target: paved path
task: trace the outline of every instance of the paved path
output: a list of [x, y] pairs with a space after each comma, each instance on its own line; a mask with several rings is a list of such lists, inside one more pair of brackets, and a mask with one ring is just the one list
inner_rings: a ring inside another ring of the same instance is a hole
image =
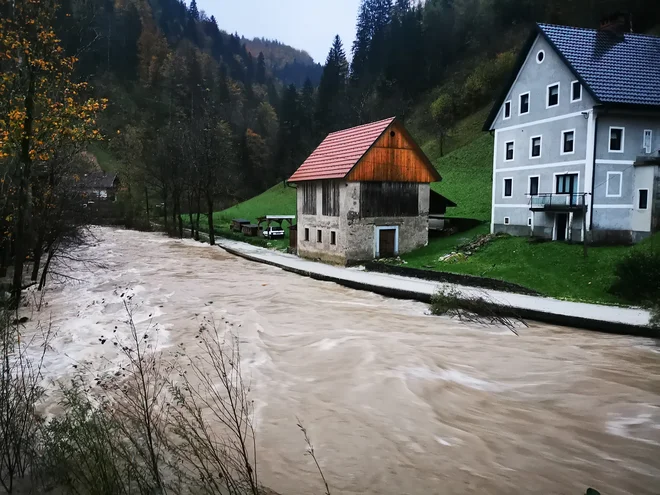
[[563, 301], [551, 298], [525, 295], [437, 282], [389, 274], [366, 271], [360, 268], [346, 268], [302, 259], [296, 256], [267, 249], [241, 242], [217, 238], [217, 244], [231, 253], [248, 259], [273, 265], [289, 271], [319, 279], [331, 281], [354, 288], [368, 290], [386, 295], [427, 301], [440, 287], [453, 288], [466, 297], [484, 297], [522, 317], [552, 323], [617, 333], [625, 333], [656, 337], [660, 335], [648, 327], [650, 312], [640, 309]]

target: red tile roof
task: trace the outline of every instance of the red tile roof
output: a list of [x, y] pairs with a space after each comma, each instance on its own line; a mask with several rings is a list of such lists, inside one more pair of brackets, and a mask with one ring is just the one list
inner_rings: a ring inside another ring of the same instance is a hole
[[344, 178], [396, 118], [392, 118], [331, 133], [323, 141], [290, 178], [290, 182], [326, 179]]

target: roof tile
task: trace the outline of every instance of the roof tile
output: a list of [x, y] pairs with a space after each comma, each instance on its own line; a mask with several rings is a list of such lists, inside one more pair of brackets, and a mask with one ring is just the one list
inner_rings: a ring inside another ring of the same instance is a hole
[[294, 182], [314, 180], [344, 178], [395, 119], [393, 117], [384, 120], [330, 133], [316, 149], [290, 178], [289, 182]]
[[591, 91], [601, 103], [634, 104], [660, 106], [660, 37], [629, 33], [619, 36], [605, 31], [547, 24], [538, 24], [539, 28], [571, 66], [576, 73], [585, 81]]

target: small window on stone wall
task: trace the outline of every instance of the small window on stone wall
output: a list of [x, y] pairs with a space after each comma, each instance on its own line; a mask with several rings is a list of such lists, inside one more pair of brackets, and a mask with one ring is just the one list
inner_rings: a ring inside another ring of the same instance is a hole
[[332, 231], [331, 233], [330, 244], [332, 245], [336, 245], [336, 232]]
[[309, 228], [305, 228], [304, 236], [304, 240], [307, 241], [309, 241], [309, 237], [310, 231], [309, 233]]
[[321, 243], [322, 241], [322, 230], [317, 230], [317, 243]]

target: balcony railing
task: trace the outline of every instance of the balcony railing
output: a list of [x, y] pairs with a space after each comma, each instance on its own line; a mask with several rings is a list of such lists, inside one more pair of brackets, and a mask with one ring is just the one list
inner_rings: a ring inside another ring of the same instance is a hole
[[583, 208], [585, 204], [585, 199], [586, 193], [574, 193], [570, 194], [550, 193], [544, 193], [536, 195], [530, 196], [530, 210], [565, 210], [578, 210]]

